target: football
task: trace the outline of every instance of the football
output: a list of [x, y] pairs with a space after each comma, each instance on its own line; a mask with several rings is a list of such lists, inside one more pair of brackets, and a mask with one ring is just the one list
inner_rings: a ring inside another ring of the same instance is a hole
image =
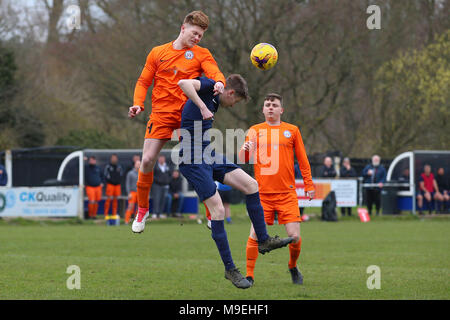
[[251, 61], [254, 66], [262, 70], [266, 70], [270, 69], [276, 65], [278, 58], [278, 54], [276, 49], [273, 45], [266, 43], [260, 43], [255, 45], [252, 50], [250, 56]]

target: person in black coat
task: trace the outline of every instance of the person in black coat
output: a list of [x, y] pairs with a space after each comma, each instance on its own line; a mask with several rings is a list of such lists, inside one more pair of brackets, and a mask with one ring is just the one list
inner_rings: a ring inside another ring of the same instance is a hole
[[[347, 157], [345, 157], [342, 162], [342, 166], [340, 169], [340, 178], [352, 178], [357, 177], [357, 175], [356, 170], [352, 167], [351, 166], [350, 159]], [[352, 216], [352, 207], [341, 207], [341, 215], [345, 217], [346, 211], [348, 216]]]
[[159, 218], [163, 211], [166, 203], [166, 196], [169, 190], [169, 186], [171, 179], [171, 171], [169, 166], [166, 161], [166, 157], [164, 155], [160, 155], [156, 164], [154, 168], [154, 178], [150, 194], [152, 200], [153, 210], [152, 218]]
[[328, 157], [328, 156], [324, 158], [324, 165], [320, 168], [319, 177], [328, 178], [335, 178], [337, 174], [333, 166], [333, 163], [331, 157]]

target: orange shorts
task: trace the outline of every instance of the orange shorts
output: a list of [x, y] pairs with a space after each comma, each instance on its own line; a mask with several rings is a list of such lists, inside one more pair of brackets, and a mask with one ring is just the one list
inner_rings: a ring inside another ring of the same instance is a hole
[[267, 225], [273, 225], [274, 222], [275, 212], [276, 211], [278, 215], [278, 224], [284, 224], [294, 222], [300, 222], [302, 221], [298, 204], [298, 200], [296, 192], [288, 192], [286, 193], [270, 193], [260, 194], [260, 199], [264, 210], [264, 214], [265, 220]]
[[102, 187], [100, 186], [95, 187], [91, 186], [86, 186], [85, 188], [87, 197], [90, 202], [97, 202], [101, 200], [102, 194]]
[[105, 195], [109, 197], [117, 197], [121, 195], [121, 185], [119, 185], [107, 184], [106, 187]]
[[129, 195], [128, 196], [128, 203], [137, 203], [137, 191], [130, 191]]
[[172, 137], [173, 131], [179, 129], [181, 124], [181, 112], [172, 113], [164, 112], [157, 113], [151, 113], [150, 118], [147, 124], [147, 128], [145, 136], [145, 140], [150, 138], [155, 139], [162, 139], [160, 140], [169, 139], [169, 141]]

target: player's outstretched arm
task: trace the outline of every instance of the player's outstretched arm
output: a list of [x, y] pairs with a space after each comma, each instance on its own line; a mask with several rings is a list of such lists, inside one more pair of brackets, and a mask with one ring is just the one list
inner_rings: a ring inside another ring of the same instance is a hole
[[201, 81], [194, 79], [183, 79], [178, 82], [178, 85], [189, 99], [191, 99], [197, 106], [200, 110], [204, 120], [209, 120], [213, 118], [213, 113], [207, 108], [206, 104], [202, 101], [197, 92], [201, 87]]

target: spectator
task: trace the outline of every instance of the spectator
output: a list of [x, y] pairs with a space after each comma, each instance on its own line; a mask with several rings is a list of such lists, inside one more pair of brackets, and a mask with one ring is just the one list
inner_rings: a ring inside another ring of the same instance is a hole
[[374, 186], [366, 187], [366, 198], [368, 210], [369, 215], [371, 215], [373, 205], [375, 204], [376, 214], [379, 215], [379, 211], [381, 203], [381, 189], [386, 181], [386, 171], [383, 165], [380, 164], [381, 159], [377, 154], [372, 157], [372, 163], [366, 166], [363, 170], [363, 184], [378, 184], [378, 186]]
[[7, 185], [8, 177], [6, 170], [4, 166], [0, 164], [0, 186], [5, 186]]
[[232, 188], [229, 186], [216, 181], [217, 189], [220, 196], [225, 209], [225, 219], [229, 225], [230, 224], [232, 223], [231, 214], [231, 207], [230, 209], [231, 200]]
[[423, 205], [424, 199], [428, 202], [428, 208], [430, 215], [432, 212], [432, 208], [431, 204], [432, 200], [437, 200], [440, 198], [438, 197], [439, 189], [437, 183], [431, 170], [431, 166], [428, 164], [424, 164], [424, 171], [419, 177], [419, 193], [417, 196], [419, 214], [422, 214], [423, 209]]
[[105, 206], [104, 211], [105, 219], [108, 217], [110, 205], [112, 200], [112, 212], [113, 216], [117, 215], [118, 207], [118, 198], [121, 194], [121, 184], [124, 174], [122, 166], [118, 162], [118, 157], [116, 154], [112, 154], [110, 158], [110, 163], [105, 166], [104, 170], [104, 174], [106, 185], [106, 189], [105, 194], [107, 198], [105, 202]]
[[170, 169], [166, 162], [166, 158], [164, 155], [160, 155], [154, 169], [154, 178], [153, 183], [150, 194], [153, 202], [153, 212], [152, 217], [155, 218], [165, 217], [162, 213], [164, 209], [166, 194], [168, 193], [171, 176]]
[[[176, 217], [181, 217], [182, 206], [184, 199], [184, 195], [182, 192], [182, 179], [179, 170], [174, 170], [172, 173], [172, 178], [169, 185], [169, 191], [166, 196], [167, 202], [167, 210], [168, 214], [172, 214]], [[175, 209], [175, 213], [171, 212]]]
[[437, 194], [438, 202], [438, 206], [437, 211], [443, 213], [447, 212], [448, 208], [448, 203], [450, 199], [449, 191], [450, 189], [449, 183], [449, 179], [445, 176], [445, 171], [443, 167], [440, 167], [437, 172], [437, 174], [435, 178], [437, 185], [438, 189]]
[[336, 176], [336, 172], [333, 166], [333, 163], [331, 157], [328, 157], [328, 156], [324, 158], [324, 164], [321, 168], [320, 170], [319, 177], [328, 178], [335, 178]]
[[103, 177], [102, 172], [99, 166], [97, 166], [97, 161], [95, 156], [90, 156], [84, 170], [85, 191], [88, 198], [88, 219], [96, 219], [98, 210], [98, 204], [101, 199], [102, 195], [103, 182]]
[[128, 224], [132, 215], [136, 212], [137, 196], [137, 182], [139, 169], [141, 163], [139, 159], [136, 159], [133, 170], [129, 171], [126, 176], [126, 191], [128, 195], [128, 206], [126, 211], [124, 220], [126, 225]]
[[[409, 185], [410, 179], [410, 172], [409, 168], [405, 168], [402, 172], [401, 176], [398, 178], [398, 182], [403, 183], [408, 183]], [[408, 190], [411, 188], [404, 186], [406, 187], [400, 187], [399, 190]]]
[[129, 171], [134, 171], [135, 167], [135, 165], [136, 161], [140, 161], [141, 159], [140, 155], [138, 154], [134, 154], [130, 162], [128, 167], [126, 169], [126, 173], [131, 172]]
[[[342, 166], [340, 169], [340, 177], [343, 178], [350, 178], [357, 177], [357, 174], [355, 170], [351, 165], [349, 157], [345, 157], [342, 162]], [[352, 216], [352, 207], [341, 207], [341, 215], [345, 217], [346, 211], [348, 216]]]
[[[295, 179], [303, 179], [302, 174], [301, 176], [301, 171], [297, 162], [294, 165], [294, 169]], [[299, 205], [300, 215], [303, 216], [305, 207], [300, 207]]]

